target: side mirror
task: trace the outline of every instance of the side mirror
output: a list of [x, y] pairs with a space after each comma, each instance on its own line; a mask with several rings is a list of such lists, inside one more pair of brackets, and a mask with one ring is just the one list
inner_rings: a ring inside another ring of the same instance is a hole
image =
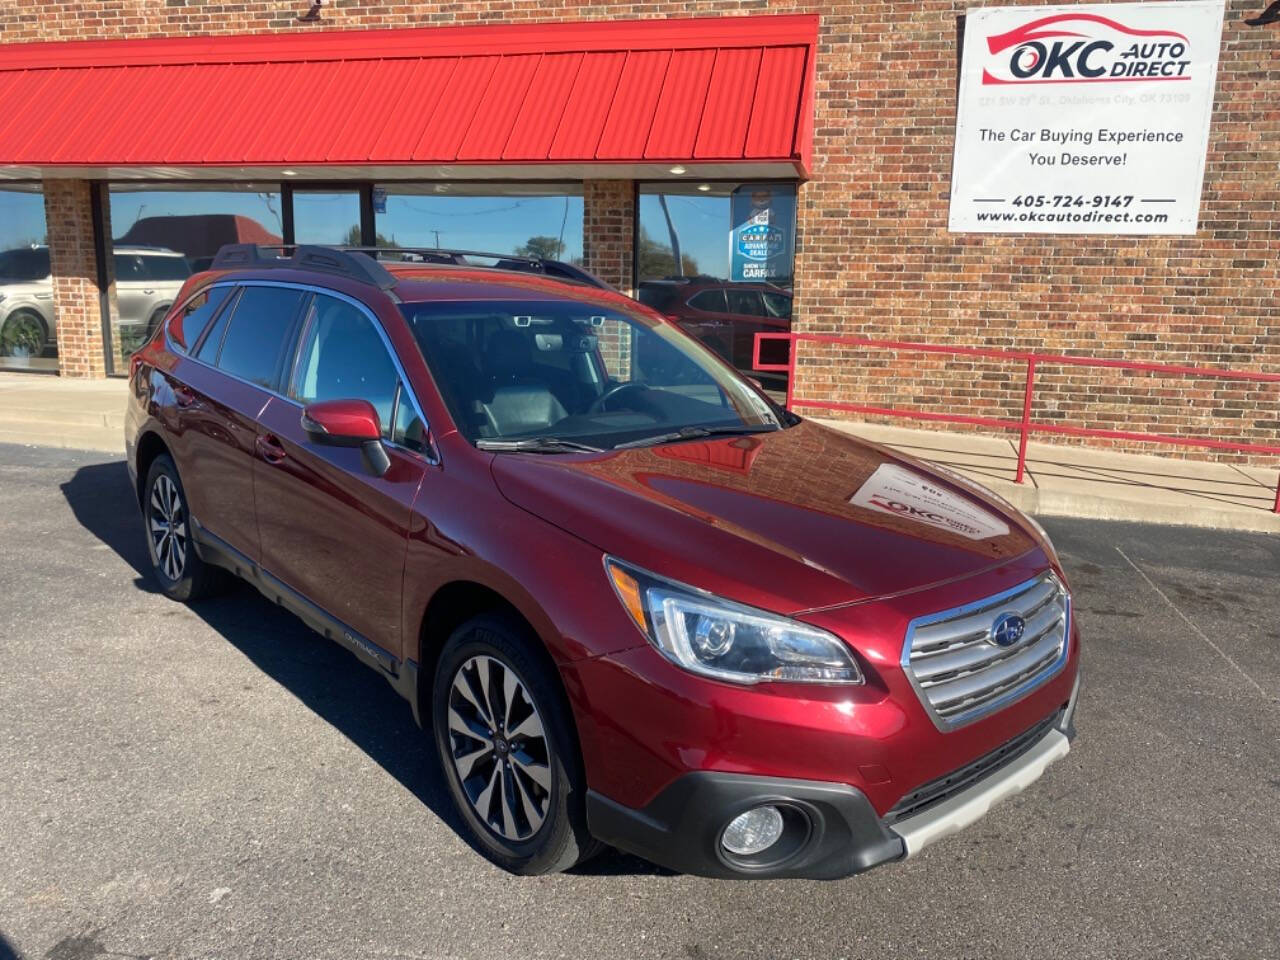
[[301, 419], [301, 425], [311, 442], [322, 445], [361, 448], [366, 469], [375, 476], [384, 476], [390, 468], [390, 460], [381, 442], [381, 426], [377, 412], [370, 402], [359, 399], [341, 399], [314, 403], [305, 407]]

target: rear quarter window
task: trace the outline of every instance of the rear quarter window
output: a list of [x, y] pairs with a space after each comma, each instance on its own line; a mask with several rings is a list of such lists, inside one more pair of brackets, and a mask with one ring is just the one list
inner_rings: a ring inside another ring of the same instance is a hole
[[173, 317], [169, 325], [169, 335], [175, 346], [185, 353], [195, 344], [223, 304], [232, 287], [223, 286], [209, 288], [197, 294], [188, 301], [180, 313]]

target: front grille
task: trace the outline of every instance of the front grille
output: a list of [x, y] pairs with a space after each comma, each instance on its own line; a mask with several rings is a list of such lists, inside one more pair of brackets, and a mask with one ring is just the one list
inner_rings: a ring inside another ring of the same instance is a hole
[[928, 783], [905, 795], [884, 817], [885, 822], [891, 824], [919, 813], [948, 799], [1012, 762], [1027, 751], [1051, 729], [1061, 722], [1063, 710], [1060, 709], [1028, 730], [989, 753], [949, 774]]
[[[940, 729], [954, 729], [990, 713], [1025, 694], [1054, 675], [1066, 661], [1071, 599], [1061, 582], [1050, 572], [983, 601], [911, 621], [903, 653], [903, 668], [921, 700]], [[1007, 613], [1021, 617], [1025, 625], [1020, 639], [1008, 646], [999, 646], [992, 637], [996, 625]]]

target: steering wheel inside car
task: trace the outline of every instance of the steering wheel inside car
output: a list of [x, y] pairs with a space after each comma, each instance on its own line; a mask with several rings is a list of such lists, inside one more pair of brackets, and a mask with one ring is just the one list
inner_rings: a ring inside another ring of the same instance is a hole
[[586, 414], [594, 414], [604, 411], [606, 403], [612, 398], [628, 390], [633, 389], [648, 390], [647, 384], [637, 381], [628, 381], [619, 383], [608, 389], [591, 403]]

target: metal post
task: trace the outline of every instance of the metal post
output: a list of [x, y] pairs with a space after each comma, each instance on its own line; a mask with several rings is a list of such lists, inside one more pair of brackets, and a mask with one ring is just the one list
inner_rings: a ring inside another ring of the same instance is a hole
[[1278, 479], [1276, 497], [1273, 509], [1273, 513], [1280, 514], [1280, 479]]
[[1036, 365], [1036, 360], [1034, 356], [1028, 357], [1024, 405], [1021, 424], [1019, 449], [1015, 482], [1020, 484], [1024, 482], [1027, 443], [1030, 430], [1031, 413]]
[[798, 348], [797, 334], [788, 334], [788, 362], [786, 399], [785, 406], [787, 410], [792, 410], [795, 388], [796, 355]]

